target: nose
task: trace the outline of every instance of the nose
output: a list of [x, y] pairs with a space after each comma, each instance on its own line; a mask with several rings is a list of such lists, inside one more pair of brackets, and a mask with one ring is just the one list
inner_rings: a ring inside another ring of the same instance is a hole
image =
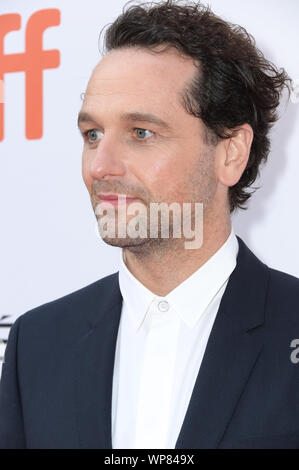
[[98, 146], [95, 150], [91, 155], [89, 172], [92, 179], [96, 179], [100, 180], [106, 177], [119, 177], [125, 175], [125, 164], [121, 156], [122, 152], [118, 145], [114, 142], [110, 141], [104, 137], [101, 141]]

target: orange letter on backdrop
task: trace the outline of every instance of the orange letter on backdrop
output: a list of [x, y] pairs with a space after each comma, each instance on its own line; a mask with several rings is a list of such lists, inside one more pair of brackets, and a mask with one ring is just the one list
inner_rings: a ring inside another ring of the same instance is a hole
[[[0, 16], [0, 80], [3, 83], [4, 74], [21, 71], [25, 72], [25, 102], [26, 114], [25, 118], [26, 126], [26, 135], [27, 139], [38, 139], [42, 137], [43, 131], [43, 70], [58, 67], [60, 63], [60, 55], [58, 50], [43, 50], [42, 46], [43, 44], [42, 37], [43, 33], [48, 27], [60, 25], [60, 11], [57, 9], [46, 9], [35, 12], [29, 19], [26, 28], [26, 36], [25, 53], [10, 54], [4, 55], [4, 38], [7, 33], [11, 31], [19, 30], [21, 26], [21, 18], [19, 14], [6, 14]], [[4, 139], [4, 103], [0, 103], [0, 141]]]

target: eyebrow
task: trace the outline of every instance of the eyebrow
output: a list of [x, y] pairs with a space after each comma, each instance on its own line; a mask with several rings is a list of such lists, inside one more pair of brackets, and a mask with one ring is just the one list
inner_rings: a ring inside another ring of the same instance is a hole
[[[151, 113], [132, 112], [128, 113], [125, 113], [120, 116], [120, 120], [123, 122], [129, 121], [130, 122], [138, 121], [141, 122], [146, 122], [158, 125], [158, 126], [167, 130], [171, 130], [171, 126], [168, 123], [157, 116]], [[80, 111], [78, 117], [77, 125], [80, 129], [80, 124], [84, 122], [96, 122], [96, 119], [89, 113], [84, 111]]]

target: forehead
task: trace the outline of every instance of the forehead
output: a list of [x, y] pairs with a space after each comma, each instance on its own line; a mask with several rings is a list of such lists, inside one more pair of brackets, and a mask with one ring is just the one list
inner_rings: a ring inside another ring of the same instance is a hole
[[179, 93], [193, 76], [196, 71], [192, 58], [181, 56], [177, 51], [172, 49], [158, 54], [153, 54], [144, 49], [136, 48], [124, 48], [126, 49], [113, 50], [101, 59], [94, 69], [89, 81], [85, 94], [85, 107], [100, 105], [105, 108], [111, 108], [114, 104], [135, 107], [145, 111], [150, 107], [152, 111], [163, 109], [166, 114], [170, 114], [182, 108]]

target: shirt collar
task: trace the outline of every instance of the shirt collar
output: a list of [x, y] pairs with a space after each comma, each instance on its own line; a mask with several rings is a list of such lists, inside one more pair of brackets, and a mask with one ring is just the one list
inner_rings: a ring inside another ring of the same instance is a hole
[[233, 226], [231, 232], [226, 241], [209, 260], [183, 282], [164, 297], [160, 297], [156, 295], [144, 286], [128, 269], [124, 261], [124, 250], [121, 248], [120, 257], [119, 284], [122, 296], [125, 303], [131, 320], [136, 330], [140, 327], [152, 302], [156, 300], [164, 300], [168, 301], [178, 314], [183, 322], [189, 327], [193, 327], [215, 296], [228, 279], [230, 275], [235, 268], [239, 245]]
[[120, 255], [119, 280], [119, 285], [123, 299], [128, 311], [129, 316], [136, 330], [140, 327], [152, 302], [157, 296], [143, 285], [129, 270], [126, 265], [124, 259], [124, 250], [121, 248]]

